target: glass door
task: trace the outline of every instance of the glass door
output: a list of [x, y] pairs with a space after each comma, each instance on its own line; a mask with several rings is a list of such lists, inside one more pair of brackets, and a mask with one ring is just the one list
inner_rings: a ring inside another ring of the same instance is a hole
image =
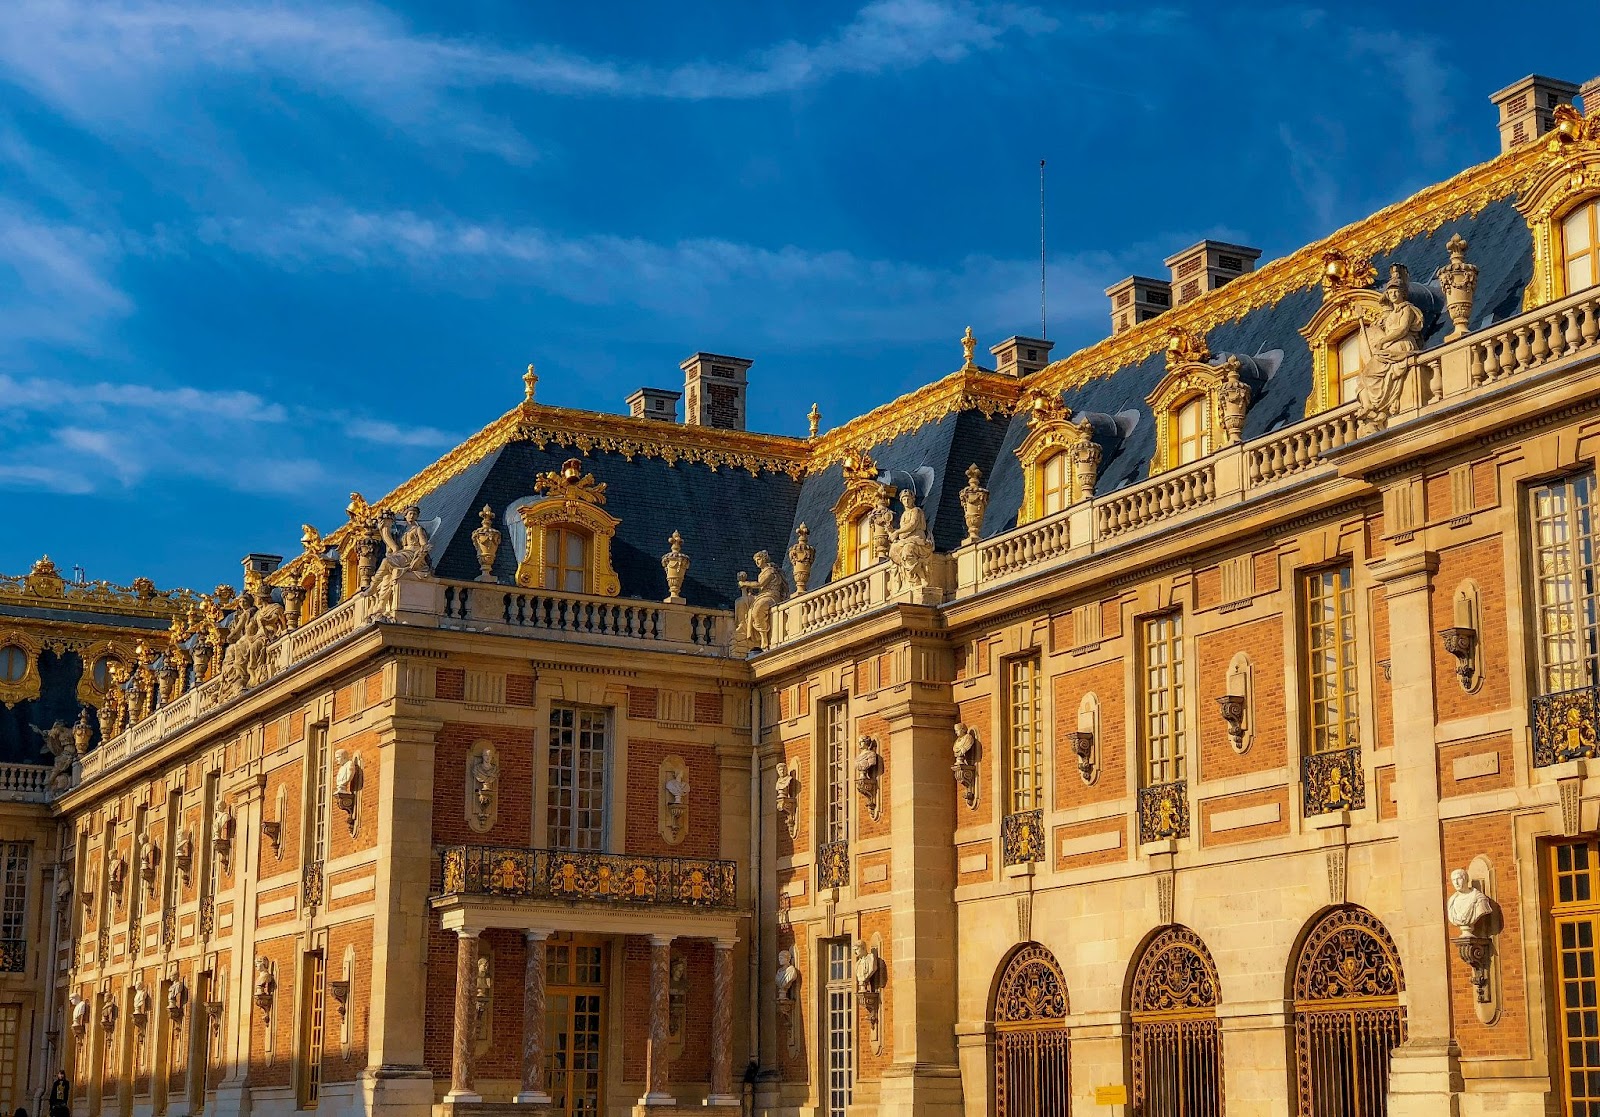
[[546, 947], [546, 1079], [553, 1109], [573, 1117], [599, 1117], [603, 1100], [605, 945], [600, 942], [552, 938]]

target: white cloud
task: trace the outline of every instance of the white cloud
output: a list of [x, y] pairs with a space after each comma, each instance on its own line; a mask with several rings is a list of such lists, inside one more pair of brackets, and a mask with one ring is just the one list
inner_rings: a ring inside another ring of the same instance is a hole
[[129, 314], [133, 301], [109, 277], [122, 251], [114, 239], [76, 225], [51, 221], [0, 201], [0, 288], [7, 292], [0, 302], [0, 347], [38, 341], [94, 352], [104, 326]]
[[368, 419], [352, 419], [344, 425], [344, 433], [354, 439], [392, 446], [445, 447], [454, 445], [461, 440], [459, 436], [430, 426], [403, 426], [389, 421]]

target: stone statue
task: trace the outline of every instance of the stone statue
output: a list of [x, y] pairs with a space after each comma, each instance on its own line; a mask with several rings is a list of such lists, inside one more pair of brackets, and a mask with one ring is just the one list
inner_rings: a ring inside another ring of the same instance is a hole
[[476, 963], [476, 975], [474, 984], [475, 996], [478, 1000], [480, 1012], [486, 1003], [491, 992], [493, 983], [490, 968], [490, 963], [487, 957], [480, 956]]
[[772, 561], [767, 551], [762, 550], [753, 557], [758, 570], [755, 580], [749, 580], [742, 570], [738, 576], [738, 584], [741, 590], [753, 591], [754, 595], [745, 613], [741, 633], [754, 649], [765, 649], [771, 644], [773, 609], [787, 597], [787, 587], [782, 571]]
[[927, 586], [929, 579], [929, 565], [934, 552], [933, 538], [928, 528], [926, 516], [918, 506], [914, 488], [910, 486], [901, 493], [903, 509], [889, 549], [889, 555], [898, 581], [905, 586], [920, 588]]
[[469, 774], [473, 784], [474, 800], [478, 804], [480, 821], [487, 821], [488, 810], [493, 800], [494, 791], [500, 774], [500, 765], [496, 752], [491, 748], [484, 748], [472, 761], [469, 767]]
[[669, 551], [661, 557], [661, 564], [665, 572], [669, 591], [665, 604], [684, 604], [685, 600], [681, 593], [684, 582], [691, 563], [690, 557], [683, 553], [683, 541], [679, 532], [675, 529], [669, 539]]
[[880, 962], [877, 951], [858, 939], [854, 945], [854, 957], [853, 971], [857, 992], [861, 994], [875, 995], [877, 991], [877, 980], [879, 972]]
[[180, 834], [174, 850], [174, 861], [187, 883], [193, 861], [194, 843], [193, 835], [190, 829], [185, 828]]
[[414, 504], [404, 510], [404, 529], [397, 541], [395, 520], [390, 512], [379, 513], [380, 536], [386, 552], [367, 588], [372, 609], [380, 614], [390, 612], [394, 609], [398, 581], [403, 579], [423, 580], [432, 578], [431, 559], [431, 536], [420, 520], [420, 509]]
[[954, 762], [959, 765], [965, 765], [973, 763], [978, 742], [975, 731], [963, 723], [957, 722], [954, 727], [956, 736], [953, 746], [953, 754]]
[[1465, 255], [1470, 244], [1458, 234], [1454, 234], [1446, 245], [1451, 261], [1437, 270], [1436, 277], [1445, 298], [1446, 308], [1454, 326], [1452, 332], [1443, 339], [1450, 342], [1468, 333], [1479, 270], [1476, 265], [1466, 262]]
[[107, 684], [102, 700], [100, 719], [103, 739], [108, 739], [117, 735], [125, 728], [125, 697], [122, 687], [122, 672], [119, 663], [113, 662], [107, 666]]
[[135, 1020], [142, 1020], [148, 1017], [150, 1006], [150, 996], [146, 988], [141, 984], [136, 984], [132, 990], [131, 1012]]
[[253, 986], [253, 997], [257, 1006], [265, 1015], [270, 1013], [273, 1001], [276, 984], [271, 962], [267, 957], [258, 955], [255, 960], [255, 968]]
[[110, 861], [108, 871], [108, 884], [114, 894], [120, 895], [125, 881], [126, 863], [120, 852], [115, 852]]
[[969, 545], [977, 542], [981, 539], [984, 516], [989, 497], [989, 491], [981, 484], [982, 472], [975, 463], [968, 466], [966, 473], [968, 484], [959, 492], [959, 498], [963, 511], [967, 533], [966, 537], [962, 540], [963, 545]]
[[886, 485], [880, 485], [874, 497], [874, 507], [867, 515], [866, 520], [868, 531], [870, 560], [875, 564], [889, 558], [895, 519], [890, 503], [895, 489]]
[[676, 770], [671, 773], [664, 786], [667, 793], [669, 810], [681, 811], [686, 804], [686, 797], [692, 789], [686, 778], [686, 774], [681, 770]]
[[118, 1015], [118, 1008], [115, 999], [108, 996], [102, 1004], [101, 1023], [103, 1029], [108, 1032], [114, 1031]]
[[953, 756], [952, 770], [959, 790], [969, 808], [975, 808], [977, 803], [977, 770], [975, 760], [978, 743], [975, 731], [964, 723], [958, 722], [954, 726], [955, 736], [952, 748]]
[[1385, 308], [1374, 328], [1363, 322], [1361, 328], [1364, 346], [1371, 354], [1360, 370], [1358, 382], [1358, 418], [1374, 429], [1382, 429], [1397, 409], [1410, 358], [1419, 348], [1424, 321], [1422, 312], [1408, 300], [1409, 274], [1404, 265], [1394, 264], [1382, 292]]
[[229, 630], [220, 673], [225, 698], [233, 697], [268, 680], [275, 672], [270, 650], [272, 642], [288, 630], [287, 619], [282, 605], [271, 601], [256, 605], [247, 595], [242, 599], [233, 624]]
[[776, 1000], [780, 1006], [792, 1005], [796, 996], [795, 988], [800, 978], [800, 973], [789, 950], [780, 950], [778, 954], [775, 981]]
[[68, 728], [63, 721], [57, 720], [49, 731], [41, 732], [36, 726], [31, 729], [43, 741], [42, 753], [48, 753], [52, 758], [52, 766], [48, 778], [48, 786], [53, 791], [66, 791], [70, 785], [73, 767], [77, 760], [79, 752], [74, 729]]
[[870, 816], [876, 820], [880, 813], [880, 790], [882, 759], [876, 739], [870, 736], [861, 736], [854, 762], [857, 790], [867, 802]]
[[1481, 938], [1484, 933], [1479, 924], [1493, 911], [1492, 901], [1470, 880], [1467, 870], [1458, 868], [1451, 873], [1451, 883], [1455, 890], [1447, 902], [1447, 915], [1451, 923], [1465, 935]]
[[796, 529], [796, 542], [789, 548], [788, 556], [793, 573], [796, 593], [805, 593], [808, 588], [811, 569], [816, 555], [816, 548], [809, 544], [810, 529], [803, 521]]
[[169, 1015], [174, 1019], [179, 1019], [183, 1016], [188, 997], [187, 986], [180, 975], [168, 986], [167, 1003]]
[[359, 772], [359, 761], [356, 755], [344, 749], [339, 749], [335, 751], [334, 761], [336, 766], [334, 780], [336, 794], [345, 795], [353, 793]]
[[230, 856], [234, 825], [233, 816], [224, 802], [218, 801], [212, 817], [211, 834], [214, 848], [222, 864], [226, 866]]
[[494, 582], [493, 566], [503, 537], [501, 532], [494, 526], [494, 514], [490, 505], [486, 504], [480, 511], [480, 526], [472, 532], [471, 538], [480, 566], [480, 574], [475, 580], [479, 582]]
[[1220, 423], [1225, 433], [1227, 445], [1234, 445], [1242, 441], [1242, 433], [1251, 399], [1251, 388], [1241, 380], [1240, 372], [1241, 366], [1237, 357], [1229, 357], [1223, 366], [1223, 379], [1218, 391], [1221, 406]]
[[153, 894], [156, 877], [159, 871], [160, 857], [159, 846], [149, 834], [145, 833], [139, 837], [139, 853], [140, 871], [149, 892]]
[[777, 763], [775, 788], [776, 806], [779, 815], [785, 822], [791, 838], [795, 836], [798, 828], [798, 807], [797, 803], [798, 779], [797, 767], [790, 767], [781, 760]]
[[86, 1032], [92, 1011], [90, 1001], [74, 993], [72, 999], [71, 1017], [73, 1030], [81, 1036]]

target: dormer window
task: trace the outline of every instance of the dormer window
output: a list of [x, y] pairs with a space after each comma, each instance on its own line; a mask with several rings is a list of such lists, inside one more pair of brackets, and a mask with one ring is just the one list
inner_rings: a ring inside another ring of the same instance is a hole
[[1225, 354], [1214, 363], [1203, 336], [1176, 328], [1169, 331], [1166, 374], [1146, 400], [1157, 423], [1156, 450], [1149, 469], [1152, 475], [1202, 460], [1221, 447], [1239, 442], [1253, 390], [1241, 378], [1244, 358]]
[[1180, 465], [1196, 461], [1210, 453], [1210, 435], [1207, 402], [1205, 396], [1195, 396], [1177, 406], [1173, 427], [1174, 439], [1173, 460]]
[[574, 525], [560, 524], [546, 527], [544, 534], [544, 573], [543, 588], [579, 593], [587, 592], [590, 533]]
[[831, 574], [833, 578], [844, 577], [868, 569], [874, 562], [872, 539], [874, 516], [887, 516], [888, 526], [892, 526], [893, 516], [888, 504], [896, 496], [896, 488], [879, 480], [879, 468], [866, 449], [847, 453], [843, 466], [845, 489], [833, 507], [838, 540], [835, 559]]
[[1356, 399], [1362, 362], [1361, 349], [1361, 335], [1358, 329], [1349, 332], [1336, 344], [1330, 380], [1339, 387], [1335, 403], [1347, 403]]
[[851, 572], [865, 569], [872, 564], [870, 511], [861, 515], [854, 520], [851, 526], [850, 549], [852, 556]]
[[619, 520], [604, 511], [606, 486], [582, 471], [582, 462], [569, 458], [559, 470], [538, 475], [534, 489], [543, 497], [512, 504], [524, 527], [524, 537], [518, 553], [517, 585], [554, 592], [614, 597], [620, 593], [620, 582], [611, 562], [611, 545]]
[[1565, 284], [1564, 294], [1570, 295], [1600, 282], [1600, 199], [1593, 198], [1579, 204], [1560, 221], [1560, 246]]
[[1100, 459], [1100, 451], [1087, 426], [1073, 421], [1067, 408], [1062, 404], [1059, 393], [1030, 389], [1019, 402], [1018, 411], [1028, 414], [1029, 431], [1015, 451], [1023, 470], [1024, 494], [1017, 520], [1019, 526], [1062, 512], [1075, 503], [1092, 497]]
[[1069, 503], [1070, 468], [1068, 455], [1064, 450], [1051, 455], [1036, 467], [1039, 473], [1040, 515], [1047, 516], [1062, 511]]

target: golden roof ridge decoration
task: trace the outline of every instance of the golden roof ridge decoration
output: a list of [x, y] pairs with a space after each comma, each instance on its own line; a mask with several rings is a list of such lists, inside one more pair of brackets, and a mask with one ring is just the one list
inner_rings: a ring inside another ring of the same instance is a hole
[[809, 472], [818, 472], [863, 447], [877, 446], [951, 414], [969, 410], [978, 410], [988, 417], [1010, 413], [1022, 388], [1018, 379], [973, 366], [952, 372], [930, 385], [920, 387], [827, 432], [815, 441]]
[[26, 575], [0, 575], [0, 602], [15, 605], [45, 605], [52, 608], [101, 611], [151, 617], [165, 617], [197, 601], [199, 597], [191, 590], [182, 588], [160, 591], [149, 578], [140, 576], [125, 586], [102, 580], [75, 582], [62, 576], [53, 561], [47, 555], [34, 562]]
[[1168, 328], [1183, 328], [1203, 334], [1323, 280], [1326, 253], [1337, 252], [1347, 259], [1370, 258], [1390, 250], [1411, 237], [1431, 232], [1450, 220], [1469, 215], [1524, 188], [1551, 153], [1543, 144], [1527, 144], [1495, 157], [1339, 229], [1187, 303], [1055, 361], [1028, 377], [1028, 383], [1061, 390], [1077, 387], [1150, 357], [1165, 346]]
[[582, 462], [576, 458], [566, 459], [559, 471], [550, 471], [537, 474], [534, 485], [534, 492], [555, 500], [574, 501], [599, 505], [605, 504], [607, 484], [603, 482], [597, 483], [593, 474], [584, 474]]

